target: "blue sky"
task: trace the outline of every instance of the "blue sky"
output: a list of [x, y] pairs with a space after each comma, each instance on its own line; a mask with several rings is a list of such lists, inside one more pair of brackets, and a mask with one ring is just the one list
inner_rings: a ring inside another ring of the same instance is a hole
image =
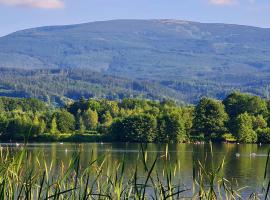
[[55, 25], [70, 24], [88, 22], [101, 20], [120, 19], [178, 19], [203, 22], [215, 22], [241, 24], [263, 27], [270, 27], [270, 0], [0, 0], [0, 36], [22, 29], [47, 25]]

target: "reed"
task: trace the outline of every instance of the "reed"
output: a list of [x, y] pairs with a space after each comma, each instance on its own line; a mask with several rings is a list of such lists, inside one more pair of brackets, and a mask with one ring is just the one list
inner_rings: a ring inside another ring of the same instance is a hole
[[[179, 163], [172, 163], [167, 147], [163, 155], [158, 154], [153, 158], [148, 158], [147, 146], [141, 145], [141, 149], [137, 159], [137, 163], [133, 169], [126, 169], [126, 158], [124, 155], [119, 163], [116, 163], [116, 167], [109, 166], [106, 154], [96, 159], [92, 151], [90, 161], [86, 167], [82, 169], [80, 158], [80, 152], [74, 154], [67, 165], [62, 164], [58, 166], [57, 171], [54, 171], [53, 166], [55, 163], [46, 161], [45, 156], [42, 152], [37, 156], [33, 156], [27, 151], [27, 147], [23, 147], [18, 151], [15, 152], [7, 148], [1, 148], [0, 153], [0, 199], [6, 200], [13, 199], [58, 199], [63, 200], [70, 199], [83, 200], [102, 199], [109, 200], [132, 199], [136, 200], [153, 199], [167, 200], [180, 199], [204, 199], [208, 200], [223, 199], [241, 199], [241, 191], [245, 188], [234, 188], [234, 184], [222, 176], [222, 171], [224, 167], [226, 158], [215, 168], [213, 162], [211, 165], [211, 170], [206, 170], [205, 164], [197, 160], [193, 161], [199, 166], [198, 170], [194, 171], [193, 188], [183, 188], [177, 179], [176, 172], [181, 170]], [[269, 175], [270, 151], [269, 151], [265, 169], [265, 181], [262, 192], [264, 200], [269, 199], [270, 181], [266, 179]], [[156, 168], [157, 162], [163, 162], [162, 174]], [[258, 194], [251, 194], [249, 199], [259, 199], [263, 197]], [[143, 171], [137, 169], [142, 165]], [[213, 156], [212, 148], [209, 156]], [[34, 161], [38, 166], [33, 166]]]

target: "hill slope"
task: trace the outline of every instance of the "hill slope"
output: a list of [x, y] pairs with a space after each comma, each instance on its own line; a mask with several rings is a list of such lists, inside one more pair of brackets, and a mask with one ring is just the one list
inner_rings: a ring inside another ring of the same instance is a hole
[[[209, 95], [221, 98], [231, 90], [238, 89], [265, 96], [269, 94], [270, 62], [270, 29], [266, 29], [239, 25], [217, 24], [207, 24], [177, 20], [116, 20], [66, 26], [43, 27], [20, 31], [0, 38], [0, 67], [9, 68], [34, 69], [52, 69], [56, 68], [67, 69], [78, 68], [137, 81], [149, 81], [174, 91], [181, 100], [192, 102], [197, 100], [201, 95]], [[170, 97], [175, 98], [175, 94]]]

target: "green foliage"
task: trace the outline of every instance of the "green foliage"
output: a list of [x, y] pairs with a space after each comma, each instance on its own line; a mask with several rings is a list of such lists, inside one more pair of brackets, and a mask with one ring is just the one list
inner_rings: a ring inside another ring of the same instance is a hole
[[196, 133], [204, 133], [206, 137], [210, 137], [212, 133], [215, 133], [220, 134], [227, 130], [225, 128], [225, 123], [227, 122], [228, 118], [228, 116], [224, 109], [224, 105], [219, 101], [207, 98], [203, 98], [196, 107], [195, 113], [194, 124], [194, 128]]
[[229, 124], [229, 128], [232, 133], [236, 132], [237, 130], [236, 118], [241, 114], [245, 113], [246, 112], [251, 115], [256, 116], [261, 115], [265, 116], [267, 113], [267, 109], [266, 102], [262, 99], [260, 97], [249, 95], [251, 94], [245, 94], [237, 92], [235, 92], [231, 94], [227, 96], [227, 97], [223, 102], [225, 106], [226, 111], [229, 115], [230, 119]]
[[267, 128], [263, 129], [259, 129], [256, 131], [258, 136], [258, 142], [261, 143], [268, 143], [269, 145], [270, 141], [270, 128]]
[[86, 130], [86, 126], [85, 128], [84, 122], [82, 118], [83, 117], [79, 117], [79, 129], [78, 129], [80, 133], [84, 133]]
[[233, 135], [230, 133], [226, 133], [222, 135], [222, 137], [223, 141], [230, 142], [236, 142], [237, 140], [237, 138]]
[[179, 114], [180, 113], [167, 113], [158, 118], [157, 141], [160, 142], [181, 142], [185, 141], [186, 137], [186, 132], [184, 123]]
[[106, 111], [105, 114], [102, 115], [101, 119], [101, 123], [107, 127], [108, 127], [112, 124], [113, 120], [113, 119], [109, 111]]
[[65, 110], [61, 109], [54, 114], [56, 119], [57, 125], [58, 130], [62, 133], [67, 133], [71, 132], [75, 130], [75, 117], [70, 113]]
[[1, 112], [0, 115], [0, 135], [2, 135], [6, 130], [8, 123], [7, 119], [4, 114], [0, 111]]
[[20, 110], [24, 112], [39, 112], [44, 111], [48, 109], [46, 104], [43, 102], [37, 99], [29, 98], [22, 99], [16, 98], [0, 97], [0, 109], [3, 110], [7, 111]]
[[58, 133], [59, 133], [59, 131], [57, 127], [56, 117], [53, 117], [51, 122], [50, 131], [51, 134], [54, 135]]
[[225, 106], [227, 112], [231, 118], [235, 118], [239, 115], [245, 112], [246, 112], [249, 114], [254, 115], [265, 114], [267, 111], [267, 107], [266, 102], [259, 97], [257, 96], [253, 96], [248, 94], [238, 93], [240, 92], [235, 92], [227, 96], [227, 97], [223, 102]]
[[[76, 135], [92, 133], [97, 133], [105, 137], [115, 141], [136, 142], [177, 142], [209, 140], [235, 142], [235, 141], [251, 143], [257, 141], [257, 137], [260, 142], [268, 141], [267, 128], [269, 118], [266, 107], [267, 104], [265, 100], [250, 95], [238, 93], [233, 93], [224, 100], [224, 104], [220, 101], [208, 98], [202, 98], [200, 102], [195, 107], [191, 105], [179, 105], [175, 102], [170, 100], [160, 102], [142, 99], [125, 99], [122, 101], [116, 101], [101, 99], [88, 99], [82, 98], [78, 101], [70, 102], [65, 106], [61, 108], [52, 107], [33, 99], [20, 99], [0, 98], [0, 102], [2, 102], [2, 109], [0, 112], [0, 139], [32, 139], [41, 138], [45, 135], [52, 134], [52, 138], [59, 137], [64, 134], [72, 134]], [[229, 115], [225, 112], [228, 110]], [[37, 105], [41, 105], [40, 109]]]
[[4, 105], [1, 98], [0, 99], [0, 112], [4, 112], [5, 111], [4, 106]]
[[[73, 25], [71, 29], [65, 26], [40, 28], [17, 32], [0, 39], [0, 66], [12, 69], [2, 69], [0, 75], [3, 89], [0, 94], [5, 95], [25, 97], [29, 96], [59, 102], [64, 97], [78, 100], [81, 96], [114, 99], [122, 99], [126, 97], [141, 96], [153, 99], [171, 98], [194, 103], [203, 95], [219, 98], [223, 98], [233, 89], [238, 88], [245, 92], [250, 92], [267, 97], [269, 93], [269, 47], [270, 39], [266, 36], [270, 35], [269, 30], [235, 25], [205, 24], [190, 22], [186, 23], [178, 22], [174, 20], [167, 22], [163, 20], [122, 20], [118, 21], [97, 22], [80, 25]], [[119, 39], [115, 40], [116, 33]], [[100, 40], [101, 34], [104, 41]], [[40, 69], [30, 71], [29, 69]]]
[[112, 126], [111, 130], [111, 134], [121, 141], [145, 142], [150, 142], [154, 141], [157, 125], [156, 119], [153, 117], [149, 115], [145, 114], [138, 114], [140, 115], [136, 115], [125, 117], [124, 119], [115, 121]]
[[255, 130], [259, 129], [263, 129], [267, 127], [267, 122], [262, 115], [259, 115], [255, 117], [254, 115], [252, 119], [253, 123], [253, 129]]
[[241, 142], [246, 143], [252, 143], [257, 141], [257, 135], [255, 131], [253, 130], [252, 117], [246, 112], [244, 113], [239, 115], [236, 120], [237, 132], [236, 132], [238, 140]]
[[87, 130], [92, 130], [96, 129], [96, 128], [98, 124], [98, 115], [97, 111], [94, 110], [94, 111], [90, 109], [86, 110], [82, 115], [82, 119], [83, 117], [84, 124]]

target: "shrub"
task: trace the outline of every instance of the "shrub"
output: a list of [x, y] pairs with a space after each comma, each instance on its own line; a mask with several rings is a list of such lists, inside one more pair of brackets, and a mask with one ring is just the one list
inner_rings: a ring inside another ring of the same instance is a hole
[[266, 128], [264, 129], [259, 129], [257, 130], [258, 140], [259, 143], [270, 143], [270, 128]]

